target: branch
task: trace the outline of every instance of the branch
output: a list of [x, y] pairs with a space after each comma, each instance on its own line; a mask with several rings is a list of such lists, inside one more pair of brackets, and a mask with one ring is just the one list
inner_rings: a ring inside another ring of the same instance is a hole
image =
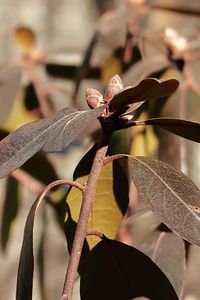
[[84, 189], [82, 196], [82, 204], [78, 222], [73, 243], [72, 248], [71, 254], [66, 275], [64, 286], [63, 293], [61, 300], [70, 300], [72, 293], [75, 280], [79, 263], [83, 245], [85, 239], [87, 234], [87, 230], [88, 222], [91, 211], [94, 196], [99, 175], [103, 167], [103, 161], [106, 155], [108, 147], [108, 143], [110, 139], [110, 135], [104, 137], [97, 146], [97, 150], [90, 173], [88, 179], [87, 184]]

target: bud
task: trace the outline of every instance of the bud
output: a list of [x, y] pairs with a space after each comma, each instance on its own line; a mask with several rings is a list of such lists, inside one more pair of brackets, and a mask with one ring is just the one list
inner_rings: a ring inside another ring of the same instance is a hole
[[86, 92], [87, 103], [90, 108], [93, 109], [99, 107], [102, 103], [103, 105], [103, 97], [100, 92], [99, 93], [96, 89], [88, 88]]
[[105, 91], [105, 99], [107, 102], [111, 102], [110, 101], [114, 96], [115, 95], [120, 92], [123, 88], [123, 84], [121, 78], [120, 79], [119, 75], [116, 75], [111, 78], [111, 79], [108, 83], [107, 87]]

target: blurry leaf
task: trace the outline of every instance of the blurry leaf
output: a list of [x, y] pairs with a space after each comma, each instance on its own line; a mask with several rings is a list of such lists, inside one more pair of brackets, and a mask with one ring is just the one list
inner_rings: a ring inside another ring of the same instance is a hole
[[190, 15], [195, 15], [199, 16], [200, 14], [200, 5], [196, 3], [185, 3], [182, 1], [171, 2], [164, 0], [154, 0], [150, 2], [150, 6], [153, 8], [168, 10], [173, 12], [185, 14]]
[[151, 62], [151, 58], [155, 60], [160, 57], [164, 59], [162, 60], [168, 62], [169, 65], [169, 60], [167, 59], [168, 51], [168, 50], [163, 38], [163, 34], [157, 34], [153, 33], [149, 36], [144, 36], [141, 41], [141, 50], [142, 54], [145, 58], [148, 57]]
[[143, 209], [142, 209], [137, 212], [132, 214], [124, 220], [121, 226], [126, 226], [128, 227], [130, 232], [133, 239], [133, 246], [137, 248], [140, 245], [151, 235], [160, 224], [161, 222], [155, 215], [153, 211], [147, 208]]
[[164, 56], [160, 55], [161, 56], [157, 56], [143, 59], [136, 63], [127, 70], [122, 76], [122, 80], [125, 86], [135, 85], [139, 83], [139, 82], [152, 74], [157, 72], [168, 67], [170, 64], [169, 60]]
[[35, 45], [36, 39], [35, 33], [29, 28], [24, 26], [20, 26], [16, 28], [14, 35], [14, 39], [17, 46], [21, 51], [25, 54], [29, 53]]
[[0, 109], [1, 113], [0, 120], [0, 125], [4, 125], [5, 120], [6, 121], [9, 114], [11, 110], [13, 102], [14, 102], [20, 83], [22, 73], [20, 70], [13, 68], [8, 68], [0, 71]]
[[6, 193], [2, 216], [1, 233], [1, 245], [3, 250], [7, 249], [6, 248], [10, 233], [11, 228], [16, 217], [18, 212], [19, 206], [18, 189], [19, 185], [15, 178], [14, 178], [10, 176], [7, 178], [6, 189]]
[[76, 111], [73, 109], [66, 108], [56, 113], [53, 117], [29, 123], [17, 129], [11, 133], [4, 139], [0, 141], [0, 164], [1, 168], [0, 173], [0, 177], [4, 177], [19, 167], [37, 152], [41, 150], [48, 152], [57, 152], [65, 150], [68, 144], [70, 143], [100, 115], [105, 107], [101, 106], [100, 108], [86, 111]]
[[130, 175], [134, 182], [138, 191], [139, 195], [145, 202], [148, 207], [153, 210], [158, 217], [172, 230], [188, 241], [199, 246], [200, 246], [200, 191], [192, 181], [185, 175], [179, 171], [175, 170], [172, 166], [163, 162], [150, 159], [143, 157], [129, 157], [129, 169]]
[[185, 64], [184, 73], [188, 81], [188, 82], [192, 89], [193, 90], [200, 95], [200, 85], [199, 78], [200, 62], [200, 58], [198, 57], [190, 60]]
[[[128, 185], [126, 176], [119, 163], [120, 162], [115, 161], [104, 166], [99, 177], [98, 181], [91, 214], [90, 217], [88, 227], [88, 232], [96, 230], [104, 233], [111, 238], [115, 238], [118, 228], [124, 215], [128, 205]], [[72, 188], [67, 198], [67, 203], [69, 206], [72, 219], [77, 222], [79, 217], [80, 209], [82, 201], [82, 195], [80, 191], [74, 188]], [[87, 239], [91, 248], [100, 240], [98, 238], [90, 235]], [[76, 181], [83, 184], [87, 183], [88, 176], [83, 176], [79, 178]]]
[[179, 300], [172, 286], [166, 277], [150, 258], [138, 250], [122, 243], [105, 238], [100, 243], [93, 248], [89, 256], [87, 265], [81, 277], [81, 299], [84, 300], [129, 300], [135, 297], [144, 296], [148, 297], [153, 300]]
[[32, 83], [27, 86], [26, 86], [25, 90], [24, 103], [27, 110], [32, 110], [37, 109], [39, 108], [39, 104], [36, 92], [35, 93], [35, 88], [34, 88]]
[[77, 73], [75, 77], [75, 83], [74, 96], [72, 97], [76, 98], [76, 97], [82, 78], [83, 80], [85, 76], [86, 77], [88, 71], [90, 66], [90, 61], [96, 44], [98, 37], [97, 33], [94, 33], [94, 34], [91, 40], [90, 41], [85, 53], [82, 64], [81, 65], [77, 71]]
[[41, 182], [47, 185], [47, 184], [58, 179], [58, 175], [57, 175], [55, 170], [52, 164], [51, 163], [43, 153], [38, 153], [28, 160], [21, 168], [21, 169], [30, 174]]
[[176, 119], [166, 118], [156, 118], [147, 120], [144, 121], [145, 125], [153, 125], [158, 126], [177, 135], [188, 139], [196, 142], [200, 142], [200, 123], [193, 122], [185, 120]]
[[146, 239], [139, 249], [144, 253], [150, 257], [155, 263], [163, 272], [167, 277], [171, 283], [180, 299], [182, 295], [183, 291], [184, 280], [185, 262], [185, 252], [184, 243], [182, 239], [174, 233], [170, 232], [163, 232], [157, 231]]
[[35, 215], [38, 208], [40, 204], [43, 199], [43, 194], [41, 194], [36, 200], [33, 204], [29, 212], [26, 222], [24, 230], [23, 242], [20, 257], [18, 270], [17, 281], [16, 300], [32, 300], [33, 277], [34, 266], [33, 243], [33, 230]]
[[109, 106], [111, 111], [118, 109], [119, 109], [124, 106], [142, 101], [146, 101], [151, 100], [169, 95], [175, 91], [178, 87], [179, 86], [179, 82], [175, 79], [160, 81], [154, 78], [149, 78], [142, 80], [136, 87], [130, 87], [123, 90], [119, 93], [114, 96], [110, 102]]

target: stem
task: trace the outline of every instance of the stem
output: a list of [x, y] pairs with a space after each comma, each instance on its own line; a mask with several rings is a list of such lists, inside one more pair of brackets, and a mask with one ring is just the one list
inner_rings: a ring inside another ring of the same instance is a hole
[[62, 299], [70, 300], [72, 293], [75, 280], [82, 250], [83, 244], [87, 234], [87, 229], [89, 217], [91, 212], [93, 199], [95, 192], [98, 178], [101, 171], [103, 167], [103, 160], [106, 156], [106, 154], [108, 147], [108, 143], [110, 139], [111, 135], [107, 136], [107, 134], [97, 145], [98, 147], [88, 179], [87, 185], [86, 185], [82, 194], [82, 205], [77, 226], [74, 239], [70, 258], [66, 275], [64, 286]]

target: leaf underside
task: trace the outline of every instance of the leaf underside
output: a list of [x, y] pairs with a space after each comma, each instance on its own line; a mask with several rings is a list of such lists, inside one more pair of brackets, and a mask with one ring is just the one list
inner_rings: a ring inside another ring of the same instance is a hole
[[135, 184], [140, 197], [144, 200], [147, 206], [154, 211], [157, 216], [173, 231], [180, 235], [181, 237], [194, 244], [200, 246], [200, 192], [196, 185], [185, 175], [181, 172], [176, 170], [171, 166], [163, 162], [142, 157], [129, 157], [129, 173]]

